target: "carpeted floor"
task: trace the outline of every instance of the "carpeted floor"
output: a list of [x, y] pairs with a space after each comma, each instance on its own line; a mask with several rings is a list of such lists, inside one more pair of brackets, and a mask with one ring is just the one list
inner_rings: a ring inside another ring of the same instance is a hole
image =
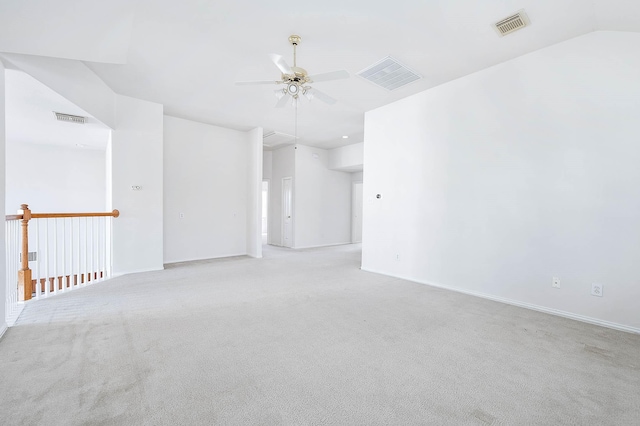
[[418, 424], [449, 425], [640, 425], [640, 336], [633, 335], [379, 275], [359, 271], [359, 245], [296, 251], [269, 247], [261, 261], [243, 257], [171, 265], [164, 271], [126, 276], [27, 305], [15, 327], [10, 328], [0, 342], [0, 424], [7, 425], [389, 425]]

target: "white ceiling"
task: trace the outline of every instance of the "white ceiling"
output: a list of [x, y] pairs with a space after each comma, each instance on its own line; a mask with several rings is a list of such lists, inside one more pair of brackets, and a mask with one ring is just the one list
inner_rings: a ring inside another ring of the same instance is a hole
[[[315, 83], [314, 87], [339, 100], [332, 107], [317, 101], [302, 104], [298, 111], [298, 134], [300, 144], [329, 148], [363, 141], [364, 112], [388, 103], [541, 48], [596, 30], [640, 31], [640, 2], [636, 0], [407, 0], [384, 1], [366, 0], [308, 2], [240, 0], [198, 0], [84, 1], [80, 9], [76, 0], [60, 0], [54, 3], [60, 12], [71, 6], [74, 13], [53, 12], [43, 13], [38, 7], [51, 8], [45, 0], [24, 0], [19, 2], [3, 2], [0, 8], [0, 51], [36, 54], [81, 59], [118, 93], [164, 104], [166, 114], [241, 130], [257, 127], [291, 134], [295, 133], [295, 112], [294, 108], [275, 109], [274, 86], [235, 86], [234, 81], [279, 79], [279, 72], [267, 56], [271, 53], [282, 54], [291, 65], [293, 52], [286, 38], [293, 33], [303, 37], [298, 52], [298, 64], [312, 74], [344, 69], [353, 75], [349, 80]], [[355, 73], [389, 55], [423, 75], [423, 79], [391, 93], [357, 77]], [[501, 39], [490, 25], [520, 9], [525, 9], [531, 21], [531, 26]], [[77, 43], [54, 48], [50, 40], [56, 38]], [[10, 36], [17, 30], [20, 38]]]

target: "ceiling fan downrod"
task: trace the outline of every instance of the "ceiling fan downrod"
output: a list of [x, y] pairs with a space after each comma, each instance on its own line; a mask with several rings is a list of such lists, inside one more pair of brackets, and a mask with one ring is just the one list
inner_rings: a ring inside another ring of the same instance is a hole
[[301, 37], [297, 35], [292, 35], [288, 37], [289, 42], [293, 45], [293, 66], [297, 68], [296, 59], [296, 48], [300, 41], [301, 41]]

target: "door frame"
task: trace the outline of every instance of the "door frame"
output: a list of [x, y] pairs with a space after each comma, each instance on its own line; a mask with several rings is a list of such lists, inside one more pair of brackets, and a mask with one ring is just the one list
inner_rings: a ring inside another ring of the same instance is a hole
[[[271, 222], [272, 216], [271, 207], [271, 179], [262, 179], [262, 184], [267, 183], [267, 204], [266, 208], [267, 218], [267, 244], [271, 244], [271, 235], [272, 231]], [[262, 193], [262, 186], [261, 188], [261, 195]], [[261, 230], [261, 237], [262, 235], [262, 228]]]
[[[355, 193], [356, 194], [355, 188], [357, 184], [363, 185], [363, 181], [353, 181], [352, 184], [352, 189], [351, 194], [352, 192], [351, 211], [351, 243], [356, 243], [356, 235], [354, 223], [354, 213], [356, 201]], [[362, 209], [360, 213], [361, 226], [363, 222], [362, 218], [364, 203], [363, 194], [361, 198]], [[361, 238], [362, 236], [362, 230], [361, 232]], [[364, 194], [364, 190], [362, 193]]]
[[[293, 248], [294, 234], [294, 184], [292, 176], [282, 177], [281, 192], [281, 245], [284, 247]], [[288, 246], [285, 245], [285, 225], [286, 227], [285, 219], [285, 186], [284, 184], [285, 180], [290, 180], [291, 184], [291, 204], [290, 208], [291, 212], [291, 232], [290, 245]]]

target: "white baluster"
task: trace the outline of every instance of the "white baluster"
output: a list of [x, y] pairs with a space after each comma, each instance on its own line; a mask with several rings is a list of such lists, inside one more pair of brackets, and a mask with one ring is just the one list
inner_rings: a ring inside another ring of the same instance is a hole
[[54, 217], [53, 222], [54, 226], [53, 251], [53, 256], [54, 260], [53, 267], [54, 291], [54, 294], [57, 294], [59, 289], [58, 286], [58, 221]]
[[86, 279], [85, 280], [85, 284], [89, 283], [88, 282], [88, 260], [89, 262], [88, 255], [88, 221], [86, 217], [85, 219], [85, 245], [84, 249], [85, 253], [84, 258], [85, 262], [85, 266], [84, 271], [85, 269], [85, 275]]
[[36, 242], [36, 266], [35, 264], [36, 269], [35, 273], [36, 281], [36, 299], [40, 298], [42, 294], [41, 284], [40, 279], [41, 279], [40, 270], [41, 261], [40, 240], [40, 226], [39, 228], [40, 220], [35, 218]]
[[77, 218], [78, 229], [77, 236], [77, 247], [76, 245], [77, 251], [77, 264], [76, 268], [77, 274], [77, 285], [80, 286], [81, 282], [81, 227], [81, 222], [80, 218]]
[[46, 227], [45, 240], [45, 296], [49, 297], [50, 293], [50, 288], [49, 259], [49, 218], [44, 219]]

